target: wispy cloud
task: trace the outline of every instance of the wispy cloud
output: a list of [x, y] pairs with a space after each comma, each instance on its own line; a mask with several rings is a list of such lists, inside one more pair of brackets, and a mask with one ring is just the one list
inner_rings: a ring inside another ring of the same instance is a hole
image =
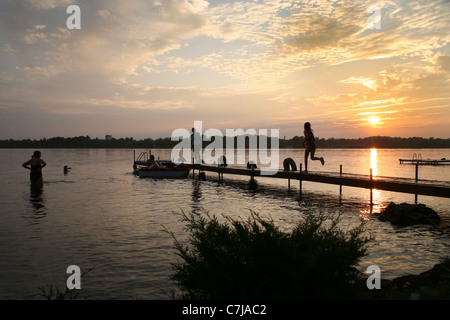
[[[361, 135], [363, 131], [347, 131], [358, 123], [355, 112], [383, 112], [387, 116], [395, 111], [396, 121], [404, 118], [401, 135], [410, 135], [417, 124], [410, 110], [424, 111], [434, 107], [440, 115], [434, 119], [434, 112], [424, 114], [428, 122], [435, 121], [437, 130], [448, 120], [450, 53], [448, 49], [450, 22], [447, 14], [450, 4], [446, 0], [378, 1], [369, 4], [380, 7], [381, 29], [368, 29], [368, 1], [306, 1], [284, 0], [253, 1], [157, 0], [99, 0], [95, 1], [43, 0], [2, 1], [0, 8], [0, 110], [2, 116], [0, 134], [4, 138], [34, 134], [35, 130], [28, 130], [30, 121], [22, 121], [27, 114], [35, 115], [40, 112], [44, 115], [33, 127], [44, 135], [62, 135], [56, 122], [65, 122], [67, 132], [90, 130], [92, 134], [127, 132], [125, 128], [118, 129], [121, 118], [127, 130], [154, 135], [168, 135], [174, 128], [201, 118], [211, 125], [258, 126], [277, 126], [286, 130], [288, 135], [296, 134], [299, 122], [313, 118], [327, 136], [343, 134]], [[81, 30], [68, 30], [65, 25], [67, 17], [66, 9], [71, 3], [81, 7]], [[386, 117], [384, 123], [387, 128], [395, 123]], [[434, 136], [442, 135], [444, 131], [440, 129]]]

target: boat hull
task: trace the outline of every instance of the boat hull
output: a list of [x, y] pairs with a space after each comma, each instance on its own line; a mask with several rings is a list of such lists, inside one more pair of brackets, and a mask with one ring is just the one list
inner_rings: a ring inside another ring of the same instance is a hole
[[169, 179], [186, 178], [190, 172], [190, 168], [186, 165], [182, 163], [178, 165], [171, 161], [165, 160], [157, 160], [152, 163], [149, 161], [135, 161], [133, 166], [135, 174], [141, 178], [165, 178]]
[[148, 169], [144, 168], [142, 168], [138, 170], [138, 174], [139, 178], [158, 178], [179, 179], [188, 177], [189, 171], [189, 169], [176, 169], [152, 168]]

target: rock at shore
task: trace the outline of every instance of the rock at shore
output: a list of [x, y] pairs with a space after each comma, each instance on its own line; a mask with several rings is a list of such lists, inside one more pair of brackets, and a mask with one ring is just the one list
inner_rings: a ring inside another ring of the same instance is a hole
[[379, 220], [382, 221], [388, 221], [395, 225], [400, 227], [421, 224], [436, 225], [440, 225], [440, 216], [432, 209], [422, 204], [406, 204], [408, 203], [396, 204], [391, 202], [385, 210], [380, 213]]
[[[447, 260], [445, 260], [441, 263], [435, 265], [433, 268], [418, 275], [407, 275], [397, 278], [392, 281], [394, 285], [399, 288], [403, 287], [407, 284], [411, 290], [416, 290], [422, 287], [436, 287], [440, 285], [445, 281], [449, 281], [448, 257]], [[447, 295], [448, 297], [448, 290]]]
[[[381, 290], [363, 290], [360, 294], [361, 299], [387, 300], [401, 300], [405, 299], [416, 300], [420, 299], [429, 300], [446, 300], [450, 299], [450, 257], [444, 257], [440, 263], [436, 264], [433, 268], [418, 275], [411, 274], [399, 277], [392, 280], [381, 279]], [[361, 286], [364, 288], [365, 283]]]

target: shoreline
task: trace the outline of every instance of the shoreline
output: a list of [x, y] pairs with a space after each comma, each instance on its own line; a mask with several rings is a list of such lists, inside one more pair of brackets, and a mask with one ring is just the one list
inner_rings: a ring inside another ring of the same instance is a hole
[[391, 280], [381, 280], [381, 288], [371, 290], [368, 292], [361, 292], [362, 295], [361, 300], [450, 300], [450, 257], [442, 258], [441, 262], [436, 264], [429, 270], [416, 275], [414, 274], [409, 274], [395, 278]]
[[[173, 140], [171, 137], [159, 138], [147, 138], [137, 140], [131, 137], [123, 138], [115, 138], [107, 135], [104, 139], [96, 137], [92, 138], [88, 136], [68, 137], [58, 137], [35, 139], [0, 139], [0, 148], [58, 148], [62, 149], [85, 148], [103, 149], [108, 148], [139, 149], [172, 149], [180, 143], [179, 137]], [[370, 136], [362, 138], [324, 138], [316, 137], [315, 141], [318, 149], [370, 149], [374, 148], [381, 149], [446, 149], [450, 148], [450, 138], [433, 138], [411, 137], [407, 138], [380, 136]], [[218, 141], [222, 143], [222, 148], [236, 149], [237, 143], [249, 149], [251, 139], [259, 148], [259, 141], [265, 141], [264, 145], [267, 149], [271, 148], [273, 139], [278, 149], [303, 149], [303, 136], [296, 136], [289, 139], [276, 137], [243, 135], [230, 137], [222, 136], [214, 136], [214, 144]], [[207, 139], [203, 138], [203, 148], [209, 145], [213, 137]]]

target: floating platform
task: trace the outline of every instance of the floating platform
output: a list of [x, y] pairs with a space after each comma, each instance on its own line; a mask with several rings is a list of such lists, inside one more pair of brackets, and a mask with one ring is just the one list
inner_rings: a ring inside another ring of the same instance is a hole
[[255, 177], [284, 179], [291, 180], [298, 180], [300, 183], [300, 194], [302, 181], [306, 181], [369, 189], [373, 189], [412, 194], [439, 197], [450, 198], [450, 182], [423, 180], [403, 178], [385, 177], [367, 175], [349, 174], [322, 172], [310, 172], [306, 173], [299, 171], [286, 171], [280, 170], [272, 175], [262, 175], [260, 169], [251, 169], [236, 167], [230, 167], [194, 164], [186, 164], [193, 170], [192, 175], [197, 170], [200, 172], [204, 171], [217, 173], [222, 180], [224, 174], [249, 176], [252, 180]]
[[447, 158], [435, 159], [422, 159], [422, 155], [423, 154], [419, 153], [418, 154], [414, 153], [412, 159], [399, 159], [400, 164], [404, 164], [425, 165], [435, 165], [450, 164], [450, 160], [445, 159]]
[[434, 159], [424, 159], [426, 160], [420, 159], [399, 159], [400, 164], [409, 164], [428, 165], [441, 165], [450, 164], [450, 160], [444, 158], [440, 160]]

